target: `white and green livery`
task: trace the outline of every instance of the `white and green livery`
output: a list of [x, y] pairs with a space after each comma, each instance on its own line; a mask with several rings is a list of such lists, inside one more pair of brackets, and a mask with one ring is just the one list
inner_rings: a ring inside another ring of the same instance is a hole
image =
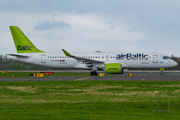
[[7, 58], [24, 62], [38, 65], [50, 67], [55, 68], [73, 68], [84, 69], [88, 69], [92, 70], [91, 75], [97, 75], [96, 70], [103, 70], [107, 73], [117, 74], [121, 74], [123, 73], [123, 69], [134, 68], [163, 68], [172, 67], [177, 65], [177, 63], [169, 57], [165, 55], [157, 53], [150, 52], [148, 53], [120, 53], [122, 52], [114, 53], [97, 52], [91, 53], [84, 53], [86, 52], [80, 53], [81, 52], [75, 53], [68, 53], [66, 50], [62, 49], [63, 53], [48, 53], [40, 50], [36, 48], [33, 44], [24, 34], [17, 26], [10, 26], [10, 28], [15, 45], [17, 52], [17, 54], [6, 54]]

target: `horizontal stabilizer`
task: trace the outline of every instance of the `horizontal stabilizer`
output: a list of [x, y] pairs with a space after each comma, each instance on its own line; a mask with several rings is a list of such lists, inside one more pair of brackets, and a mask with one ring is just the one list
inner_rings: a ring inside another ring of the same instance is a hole
[[7, 55], [16, 57], [21, 58], [29, 58], [29, 56], [27, 55], [13, 54], [7, 54], [6, 57]]

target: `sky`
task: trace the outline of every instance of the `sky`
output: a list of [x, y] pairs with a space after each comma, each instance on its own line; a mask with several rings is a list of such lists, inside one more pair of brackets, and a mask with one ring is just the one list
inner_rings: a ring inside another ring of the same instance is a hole
[[93, 52], [97, 50], [105, 52], [120, 52], [118, 53], [127, 52], [156, 52], [171, 56], [172, 54], [177, 57], [180, 57], [180, 7], [180, 0], [97, 0], [26, 0], [0, 0], [0, 54], [16, 53], [16, 51], [9, 26], [18, 26], [37, 48], [43, 51], [50, 52], [60, 52], [64, 49], [71, 53], [72, 52]]

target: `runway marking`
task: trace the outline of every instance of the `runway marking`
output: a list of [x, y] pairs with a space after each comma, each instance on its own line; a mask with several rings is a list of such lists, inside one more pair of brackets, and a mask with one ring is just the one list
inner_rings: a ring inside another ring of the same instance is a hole
[[76, 79], [73, 81], [77, 81], [84, 80], [89, 78], [91, 77], [87, 77], [85, 78]]

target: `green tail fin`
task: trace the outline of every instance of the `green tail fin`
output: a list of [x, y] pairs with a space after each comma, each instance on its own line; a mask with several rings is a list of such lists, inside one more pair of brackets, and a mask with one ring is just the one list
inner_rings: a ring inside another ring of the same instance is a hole
[[17, 52], [18, 53], [34, 53], [45, 52], [43, 51], [42, 51], [36, 48], [32, 43], [24, 34], [17, 26], [10, 26], [11, 33], [14, 41]]

